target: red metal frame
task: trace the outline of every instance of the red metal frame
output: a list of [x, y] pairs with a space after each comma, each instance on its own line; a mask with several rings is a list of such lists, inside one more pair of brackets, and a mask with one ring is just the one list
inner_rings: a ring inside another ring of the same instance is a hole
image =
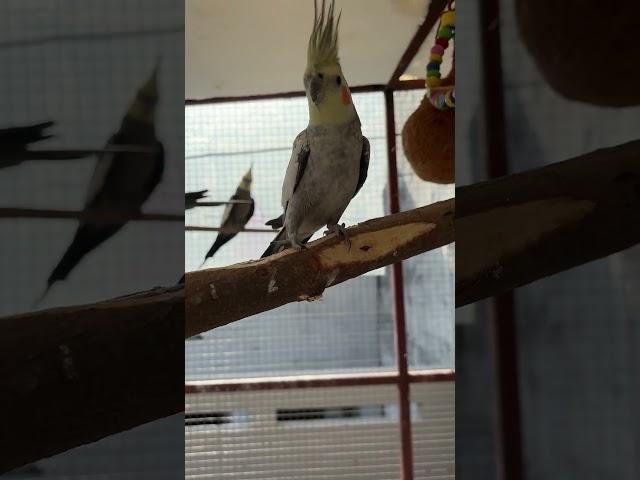
[[[194, 381], [185, 383], [185, 394], [214, 393], [226, 392], [278, 390], [292, 389], [338, 387], [382, 385], [397, 384], [401, 380], [398, 372], [363, 372], [351, 374], [307, 375], [307, 376], [227, 379], [208, 381]], [[453, 370], [442, 369], [438, 370], [419, 371], [406, 374], [407, 383], [430, 382], [446, 382], [455, 380], [455, 374]]]
[[[499, 479], [517, 480], [523, 477], [522, 439], [519, 389], [517, 340], [516, 333], [514, 291], [509, 291], [497, 296], [492, 299], [493, 308], [489, 330], [490, 346], [496, 382], [495, 408], [496, 461]], [[500, 7], [499, 0], [488, 0], [480, 4], [481, 37], [482, 49], [485, 54], [483, 60], [483, 91], [485, 100], [484, 111], [484, 128], [485, 150], [488, 178], [496, 178], [509, 174], [509, 162], [507, 153], [501, 57], [500, 23], [499, 19]]]
[[[404, 303], [404, 288], [402, 262], [392, 264], [392, 286], [394, 302], [396, 361], [398, 372], [398, 379], [400, 430], [402, 450], [402, 480], [409, 480], [413, 479], [413, 463], [410, 406], [410, 385], [408, 373], [408, 356], [406, 340], [406, 321]], [[394, 93], [388, 89], [385, 93], [385, 103], [387, 134], [388, 175], [390, 214], [400, 212], [396, 149]]]
[[[391, 372], [297, 376], [293, 377], [230, 379], [200, 382], [188, 382], [185, 386], [185, 394], [194, 394], [226, 392], [338, 387], [373, 385], [397, 385], [400, 420], [401, 456], [401, 480], [413, 480], [413, 464], [410, 403], [410, 383], [455, 381], [455, 370], [436, 370], [409, 372], [405, 310], [404, 305], [404, 285], [402, 263], [398, 262], [392, 265], [392, 283], [394, 311], [396, 371]], [[390, 213], [396, 213], [400, 211], [397, 167], [394, 92], [398, 91], [425, 88], [424, 79], [400, 81], [400, 77], [413, 59], [430, 31], [434, 27], [443, 11], [452, 0], [432, 0], [425, 21], [421, 24], [401, 58], [387, 85], [376, 84], [351, 87], [352, 93], [384, 92], [385, 103], [388, 165], [389, 199]], [[244, 101], [302, 97], [306, 94], [303, 90], [276, 94], [228, 97], [218, 97], [202, 99], [186, 100], [186, 105], [196, 105]]]

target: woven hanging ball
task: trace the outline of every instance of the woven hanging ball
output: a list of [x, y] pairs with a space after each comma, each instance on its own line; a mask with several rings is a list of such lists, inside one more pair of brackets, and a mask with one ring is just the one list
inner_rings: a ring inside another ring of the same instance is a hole
[[528, 49], [546, 80], [556, 91], [567, 98], [601, 106], [630, 106], [640, 104], [640, 62], [638, 56], [638, 0], [621, 0], [614, 2], [598, 0], [516, 0], [516, 14], [522, 40]]
[[[402, 139], [404, 152], [415, 173], [423, 180], [440, 184], [449, 184], [455, 182], [455, 161], [454, 148], [455, 116], [455, 109], [443, 111], [436, 109], [425, 95], [419, 107], [407, 120], [402, 131]], [[453, 71], [443, 83], [449, 85], [455, 84]]]

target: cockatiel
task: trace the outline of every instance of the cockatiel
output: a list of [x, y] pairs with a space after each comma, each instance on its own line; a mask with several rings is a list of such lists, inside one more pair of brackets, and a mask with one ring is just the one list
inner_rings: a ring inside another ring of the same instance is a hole
[[360, 121], [352, 101], [349, 88], [343, 74], [338, 55], [338, 30], [340, 18], [334, 23], [334, 0], [325, 15], [325, 1], [322, 2], [322, 12], [318, 15], [317, 2], [314, 0], [314, 24], [308, 46], [307, 64], [303, 79], [309, 110], [309, 125], [295, 139], [291, 157], [283, 184], [281, 201], [284, 212], [281, 216], [266, 223], [274, 228], [284, 227], [261, 257], [267, 256], [283, 250], [289, 245], [301, 250], [311, 236], [325, 224], [328, 229], [326, 233], [334, 233], [344, 240], [349, 249], [350, 243], [344, 225], [339, 225], [338, 221], [352, 199], [358, 192], [366, 180], [369, 162], [369, 141], [362, 135]]
[[24, 161], [35, 160], [55, 160], [74, 159], [81, 158], [82, 155], [60, 152], [56, 152], [55, 155], [51, 152], [42, 152], [29, 150], [29, 146], [33, 143], [41, 141], [50, 138], [51, 134], [46, 134], [44, 131], [53, 125], [52, 120], [38, 124], [28, 126], [0, 129], [0, 169], [6, 167], [17, 165]]
[[230, 200], [243, 200], [249, 203], [229, 203], [226, 207], [223, 213], [220, 230], [215, 241], [207, 253], [202, 265], [217, 252], [217, 250], [238, 234], [245, 226], [253, 215], [255, 204], [251, 196], [252, 168], [250, 168], [244, 176]]
[[[119, 130], [108, 141], [107, 148], [120, 145], [127, 145], [148, 148], [149, 152], [121, 152], [100, 154], [91, 180], [84, 211], [99, 214], [134, 215], [139, 213], [141, 208], [160, 181], [164, 170], [164, 151], [162, 143], [157, 140], [155, 130], [155, 119], [158, 96], [157, 82], [158, 66], [156, 66], [152, 74], [139, 90], [122, 121]], [[81, 220], [72, 243], [49, 277], [43, 297], [54, 283], [65, 278], [84, 256], [113, 235], [127, 223], [122, 220], [92, 220]]]
[[208, 190], [200, 190], [202, 191], [190, 192], [185, 193], [185, 210], [192, 209], [197, 205], [197, 201], [206, 197]]

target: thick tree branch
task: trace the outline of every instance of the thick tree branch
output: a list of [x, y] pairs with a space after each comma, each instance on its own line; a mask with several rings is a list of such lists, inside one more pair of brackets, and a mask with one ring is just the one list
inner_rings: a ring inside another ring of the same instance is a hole
[[338, 284], [367, 272], [442, 246], [454, 241], [454, 199], [445, 201], [413, 210], [368, 221], [348, 229], [352, 243], [351, 252], [333, 235], [318, 240], [309, 244], [307, 249], [297, 252], [290, 249], [265, 259], [226, 267], [189, 272], [186, 276], [186, 338], [194, 335], [291, 302], [318, 298], [326, 288]]
[[619, 146], [600, 150], [542, 168], [508, 176], [495, 180], [456, 189], [456, 235], [457, 239], [456, 264], [456, 306], [462, 306], [512, 289], [571, 268], [612, 254], [640, 243], [640, 140]]
[[[454, 200], [366, 222], [348, 229], [353, 243], [351, 253], [333, 236], [322, 238], [300, 253], [289, 250], [263, 260], [187, 274], [186, 297], [183, 288], [161, 289], [87, 306], [56, 309], [0, 319], [0, 407], [7, 417], [0, 432], [0, 443], [4, 449], [0, 459], [0, 473], [38, 459], [171, 414], [183, 409], [183, 331], [187, 337], [290, 302], [316, 298], [327, 288], [372, 270], [454, 241]], [[640, 240], [640, 140], [617, 147], [601, 150], [547, 167], [457, 189], [457, 238], [456, 305], [464, 305], [639, 244]]]
[[182, 288], [156, 290], [83, 307], [59, 308], [0, 319], [0, 409], [2, 413], [0, 474], [28, 463], [181, 411], [184, 407], [184, 352], [182, 335], [184, 327], [184, 292]]

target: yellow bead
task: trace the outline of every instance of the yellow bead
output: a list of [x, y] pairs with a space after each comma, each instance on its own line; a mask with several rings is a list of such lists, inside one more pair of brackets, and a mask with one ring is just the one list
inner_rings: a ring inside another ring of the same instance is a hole
[[437, 54], [433, 53], [430, 56], [430, 60], [433, 61], [442, 62], [442, 55]]
[[426, 82], [428, 87], [431, 88], [438, 87], [440, 84], [440, 78], [436, 77], [427, 77]]
[[444, 27], [445, 26], [455, 27], [455, 11], [449, 11], [442, 14], [441, 19], [441, 23]]

